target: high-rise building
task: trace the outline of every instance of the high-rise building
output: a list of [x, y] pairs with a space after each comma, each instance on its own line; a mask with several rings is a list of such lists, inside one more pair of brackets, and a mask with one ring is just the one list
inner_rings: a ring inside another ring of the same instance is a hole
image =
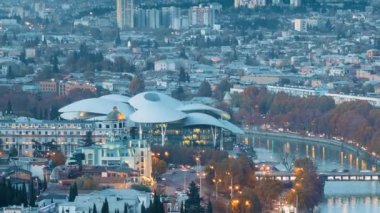
[[293, 7], [300, 7], [301, 5], [301, 0], [290, 0], [290, 6]]
[[120, 29], [120, 30], [124, 30], [127, 28], [133, 28], [134, 26], [134, 0], [116, 0], [116, 14], [117, 24]]
[[189, 14], [190, 24], [193, 26], [212, 26], [214, 25], [215, 17], [215, 11], [209, 7], [207, 6], [195, 6], [191, 8], [190, 9]]

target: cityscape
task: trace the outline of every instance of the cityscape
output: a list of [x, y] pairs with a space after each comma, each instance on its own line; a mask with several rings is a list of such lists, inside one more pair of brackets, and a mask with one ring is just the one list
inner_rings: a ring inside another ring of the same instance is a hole
[[0, 0], [0, 193], [0, 212], [9, 213], [174, 213], [269, 213], [354, 212], [373, 213], [380, 212], [380, 0], [69, 0]]

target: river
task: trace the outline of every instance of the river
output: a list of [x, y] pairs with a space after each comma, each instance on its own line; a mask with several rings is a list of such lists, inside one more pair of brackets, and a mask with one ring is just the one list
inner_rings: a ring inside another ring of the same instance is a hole
[[[290, 160], [306, 156], [313, 159], [316, 163], [319, 171], [346, 170], [354, 171], [367, 170], [379, 171], [379, 166], [375, 165], [369, 158], [358, 152], [351, 149], [339, 146], [330, 146], [313, 144], [308, 141], [293, 140], [288, 138], [284, 140], [278, 137], [257, 136], [253, 137], [247, 137], [246, 140], [253, 144], [259, 161], [269, 161], [274, 163], [279, 170], [286, 170], [281, 162], [285, 158]], [[325, 201], [319, 205], [320, 212], [325, 213], [334, 213], [339, 212], [348, 213], [352, 212], [369, 213], [380, 213], [380, 182], [333, 182], [327, 181], [325, 185]]]

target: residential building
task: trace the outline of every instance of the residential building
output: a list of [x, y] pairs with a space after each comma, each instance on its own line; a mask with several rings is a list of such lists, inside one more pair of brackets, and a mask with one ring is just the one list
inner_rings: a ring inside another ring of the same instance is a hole
[[133, 28], [134, 26], [134, 0], [116, 0], [116, 16], [117, 24], [120, 30], [124, 30], [128, 28]]

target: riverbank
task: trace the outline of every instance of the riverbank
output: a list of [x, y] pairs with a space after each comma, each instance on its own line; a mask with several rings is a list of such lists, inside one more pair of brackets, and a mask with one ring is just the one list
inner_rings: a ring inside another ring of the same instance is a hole
[[249, 130], [245, 133], [254, 137], [256, 136], [261, 137], [269, 137], [277, 139], [286, 139], [294, 141], [300, 141], [309, 143], [314, 144], [322, 145], [331, 146], [339, 148], [346, 149], [352, 152], [355, 152], [362, 156], [371, 161], [378, 166], [380, 166], [380, 159], [360, 147], [343, 141], [324, 138], [319, 137], [303, 136], [301, 135], [284, 132], [274, 132], [255, 130]]

